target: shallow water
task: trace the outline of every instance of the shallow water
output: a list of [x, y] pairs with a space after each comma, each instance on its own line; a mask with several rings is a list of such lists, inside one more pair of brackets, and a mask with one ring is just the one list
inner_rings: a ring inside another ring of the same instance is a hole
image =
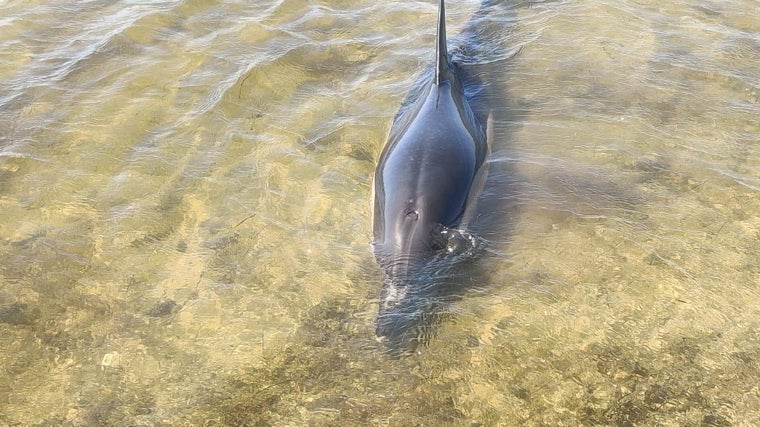
[[478, 13], [478, 0], [448, 2], [448, 30], [452, 36], [474, 24], [485, 40], [465, 61], [484, 81], [496, 124], [489, 176], [472, 229], [487, 243], [486, 251], [468, 270], [464, 294], [415, 356], [390, 357], [373, 337], [380, 278], [370, 250], [370, 186], [376, 160], [398, 106], [432, 56], [436, 7], [432, 2], [319, 1], [182, 1], [4, 2], [0, 9], [0, 425], [760, 425], [760, 120], [760, 16], [757, 1], [503, 1]]

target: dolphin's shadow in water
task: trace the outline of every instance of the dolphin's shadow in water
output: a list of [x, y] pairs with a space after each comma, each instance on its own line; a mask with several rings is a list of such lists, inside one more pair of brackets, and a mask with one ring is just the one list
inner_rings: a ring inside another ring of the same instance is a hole
[[[421, 344], [425, 344], [435, 333], [436, 325], [447, 316], [452, 304], [470, 292], [488, 288], [478, 266], [489, 257], [501, 257], [500, 248], [508, 244], [517, 215], [520, 179], [515, 170], [515, 157], [510, 145], [511, 137], [519, 125], [520, 112], [526, 110], [508, 97], [508, 73], [511, 61], [519, 51], [519, 46], [508, 46], [509, 36], [516, 22], [513, 6], [503, 2], [485, 0], [459, 34], [449, 40], [451, 60], [458, 68], [464, 91], [475, 116], [484, 127], [489, 119], [494, 123], [490, 157], [486, 160], [489, 169], [487, 178], [477, 201], [477, 206], [464, 231], [450, 229], [447, 248], [414, 269], [401, 303], [395, 306], [392, 312], [378, 315], [378, 330], [383, 329], [387, 351], [395, 355], [412, 353]], [[394, 121], [394, 125], [405, 113], [408, 108], [413, 108], [434, 70], [430, 66], [423, 72], [403, 103]], [[390, 296], [383, 294], [393, 288], [383, 283], [380, 298], [381, 302]]]

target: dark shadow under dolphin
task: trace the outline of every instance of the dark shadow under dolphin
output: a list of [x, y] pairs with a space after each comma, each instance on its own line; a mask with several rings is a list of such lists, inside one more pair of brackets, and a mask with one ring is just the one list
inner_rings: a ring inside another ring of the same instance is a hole
[[494, 116], [498, 117], [507, 109], [500, 105], [490, 86], [483, 83], [492, 62], [479, 60], [483, 31], [475, 28], [493, 3], [485, 0], [458, 38], [463, 41], [449, 53], [446, 42], [444, 1], [440, 0], [435, 61], [433, 73], [426, 73], [404, 102], [393, 122], [386, 145], [378, 161], [374, 184], [373, 251], [383, 273], [376, 333], [394, 353], [411, 351], [431, 333], [431, 327], [448, 304], [472, 287], [472, 275], [467, 273], [467, 266], [483, 245], [482, 240], [466, 231], [472, 223], [480, 223], [473, 228], [487, 228], [477, 202], [488, 177], [487, 154], [494, 138]]

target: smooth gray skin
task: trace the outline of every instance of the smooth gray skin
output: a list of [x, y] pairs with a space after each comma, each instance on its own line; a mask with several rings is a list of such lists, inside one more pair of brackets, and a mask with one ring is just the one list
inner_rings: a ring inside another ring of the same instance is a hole
[[378, 263], [384, 270], [385, 276], [381, 293], [377, 333], [379, 337], [399, 338], [395, 335], [405, 333], [403, 316], [414, 315], [415, 307], [423, 307], [424, 301], [408, 302], [408, 298], [425, 298], [425, 293], [413, 288], [422, 286], [414, 276], [417, 270], [446, 246], [445, 229], [458, 227], [475, 197], [487, 151], [486, 133], [467, 102], [456, 66], [449, 62], [446, 46], [444, 4], [440, 1], [439, 11], [435, 77], [410, 109], [399, 116], [391, 129], [389, 138], [376, 169], [374, 187], [374, 250]]

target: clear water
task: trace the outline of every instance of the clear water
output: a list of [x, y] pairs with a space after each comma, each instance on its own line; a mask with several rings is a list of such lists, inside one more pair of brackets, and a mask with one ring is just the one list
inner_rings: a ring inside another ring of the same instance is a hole
[[374, 167], [397, 107], [432, 56], [436, 5], [426, 1], [147, 1], [10, 1], [0, 4], [0, 425], [716, 425], [760, 425], [760, 4], [756, 1], [499, 1], [473, 20], [479, 1], [448, 2], [448, 30], [452, 36], [473, 23], [487, 37], [470, 64], [486, 82], [497, 124], [490, 169], [474, 228], [487, 243], [485, 254], [468, 270], [468, 290], [416, 355], [390, 358], [373, 336], [380, 280], [371, 252], [370, 188]]

